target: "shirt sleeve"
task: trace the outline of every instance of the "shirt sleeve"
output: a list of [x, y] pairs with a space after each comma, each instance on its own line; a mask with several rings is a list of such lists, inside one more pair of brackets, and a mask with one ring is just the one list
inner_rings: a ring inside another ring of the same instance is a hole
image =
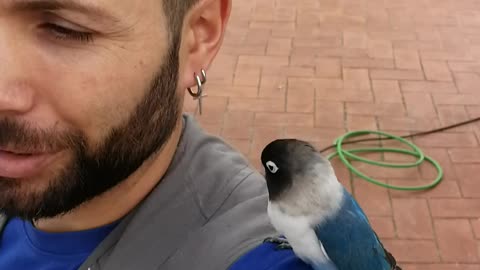
[[270, 243], [264, 243], [245, 254], [236, 261], [228, 270], [312, 270], [312, 268], [297, 257], [291, 249], [283, 250], [278, 250], [274, 247], [277, 245]]

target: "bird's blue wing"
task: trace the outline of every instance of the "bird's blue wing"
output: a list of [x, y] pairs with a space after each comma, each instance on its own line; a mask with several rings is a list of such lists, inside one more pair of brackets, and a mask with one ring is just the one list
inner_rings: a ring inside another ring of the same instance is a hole
[[321, 225], [317, 226], [316, 233], [323, 244], [330, 258], [338, 266], [339, 270], [354, 269], [368, 270], [372, 269], [387, 270], [391, 269], [390, 263], [387, 258], [386, 253], [379, 239], [371, 227], [367, 217], [356, 201], [346, 191], [343, 201], [342, 207], [338, 213]]
[[379, 253], [379, 255], [385, 256], [386, 259], [389, 265], [391, 266], [390, 269], [395, 270], [401, 270], [401, 269], [397, 264], [396, 260], [392, 254], [385, 248], [381, 242], [380, 238], [378, 236], [371, 226], [367, 216], [356, 200], [345, 190], [345, 193], [349, 196], [352, 203], [352, 204], [359, 214], [360, 216], [364, 217], [364, 218], [369, 225], [373, 234], [375, 235], [376, 242], [378, 243], [375, 250]]

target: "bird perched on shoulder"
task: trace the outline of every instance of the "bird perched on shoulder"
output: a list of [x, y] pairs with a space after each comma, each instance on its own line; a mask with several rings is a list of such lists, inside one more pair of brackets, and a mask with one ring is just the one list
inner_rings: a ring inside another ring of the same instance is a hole
[[261, 160], [265, 170], [265, 176], [269, 193], [268, 214], [275, 229], [287, 239], [269, 237], [266, 241], [280, 244], [281, 249], [291, 247], [299, 258], [312, 265], [315, 270], [324, 269], [314, 266], [318, 260], [323, 261], [325, 257], [333, 262], [339, 270], [401, 270], [392, 254], [385, 249], [360, 206], [337, 179], [334, 171], [329, 161], [318, 152], [310, 143], [295, 139], [280, 139], [272, 142], [265, 147], [261, 155]]

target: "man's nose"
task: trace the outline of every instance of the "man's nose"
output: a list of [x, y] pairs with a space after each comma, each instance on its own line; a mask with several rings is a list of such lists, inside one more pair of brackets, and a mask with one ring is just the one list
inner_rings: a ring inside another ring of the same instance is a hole
[[25, 51], [28, 47], [24, 44], [25, 40], [18, 39], [8, 28], [2, 27], [0, 25], [0, 116], [8, 114], [23, 114], [32, 109], [34, 97], [34, 91], [32, 85], [32, 78], [29, 78], [29, 73], [31, 69], [32, 59], [28, 59], [29, 52]]
[[15, 83], [16, 82], [6, 83], [4, 81], [5, 79], [3, 74], [0, 74], [0, 116], [7, 114], [22, 114], [26, 113], [32, 109], [33, 105], [33, 92], [28, 86], [21, 82]]

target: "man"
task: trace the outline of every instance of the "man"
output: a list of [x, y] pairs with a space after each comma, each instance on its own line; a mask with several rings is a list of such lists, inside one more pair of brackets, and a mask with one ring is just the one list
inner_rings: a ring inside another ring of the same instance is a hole
[[251, 169], [243, 157], [219, 139], [205, 134], [191, 117], [181, 113], [184, 95], [189, 87], [195, 97], [195, 85], [204, 81], [202, 70], [207, 70], [221, 45], [231, 6], [230, 0], [2, 0], [0, 4], [0, 152], [0, 269], [39, 269], [43, 270], [76, 269], [104, 270], [133, 269], [151, 270], [158, 269], [310, 269], [289, 250], [276, 250], [273, 244], [263, 244], [262, 240], [275, 234], [266, 215], [267, 194], [263, 178]]

